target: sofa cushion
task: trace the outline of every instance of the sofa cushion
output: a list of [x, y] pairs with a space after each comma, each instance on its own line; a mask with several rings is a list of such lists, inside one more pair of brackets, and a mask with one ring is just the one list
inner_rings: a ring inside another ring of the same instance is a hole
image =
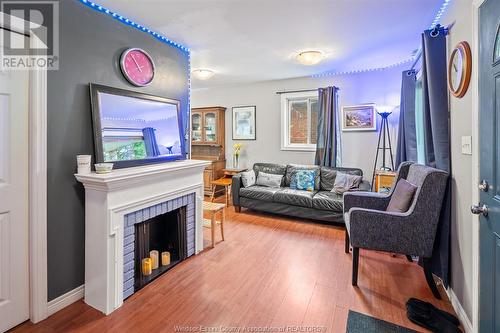
[[297, 206], [307, 207], [312, 208], [312, 200], [314, 195], [316, 191], [311, 192], [307, 191], [299, 190], [295, 190], [288, 188], [283, 188], [274, 194], [273, 198], [274, 202], [277, 202]]
[[315, 171], [313, 170], [297, 170], [294, 174], [291, 181], [290, 186], [291, 189], [295, 189], [302, 190], [311, 191], [315, 190]]
[[254, 171], [253, 169], [245, 172], [243, 172], [241, 174], [241, 180], [244, 187], [248, 187], [256, 184], [256, 176]]
[[269, 187], [280, 188], [281, 183], [282, 185], [282, 180], [284, 176], [277, 174], [266, 173], [262, 171], [257, 175], [256, 185], [265, 186]]
[[342, 194], [347, 191], [352, 190], [354, 190], [358, 188], [362, 180], [362, 176], [354, 175], [345, 173], [338, 171], [335, 180], [334, 187], [331, 191], [338, 194]]
[[328, 210], [342, 212], [343, 210], [343, 195], [328, 191], [319, 191], [314, 195], [313, 200], [313, 208], [323, 210]]
[[397, 212], [402, 213], [407, 212], [411, 205], [415, 193], [417, 189], [417, 187], [404, 179], [400, 179], [397, 183], [388, 205], [385, 211], [392, 212]]
[[349, 174], [354, 175], [363, 176], [363, 173], [361, 169], [353, 168], [344, 168], [340, 167], [336, 168], [328, 167], [321, 167], [320, 172], [320, 190], [330, 191], [333, 189], [337, 172], [338, 171]]
[[242, 188], [240, 190], [240, 196], [243, 197], [259, 200], [269, 201], [273, 201], [273, 197], [276, 192], [280, 191], [280, 188], [275, 188], [255, 185], [250, 187]]
[[[255, 170], [256, 177], [258, 177], [258, 173], [262, 171], [263, 172], [271, 174], [278, 174], [284, 176], [285, 176], [286, 170], [286, 165], [282, 164], [270, 163], [255, 163], [253, 167], [254, 172]], [[282, 181], [281, 186], [285, 186], [285, 177], [283, 177]]]
[[320, 167], [315, 165], [306, 165], [290, 164], [286, 166], [285, 185], [286, 187], [290, 187], [290, 183], [291, 184], [296, 172], [300, 170], [314, 170], [315, 172], [314, 178], [315, 184], [314, 189], [317, 190], [320, 188]]

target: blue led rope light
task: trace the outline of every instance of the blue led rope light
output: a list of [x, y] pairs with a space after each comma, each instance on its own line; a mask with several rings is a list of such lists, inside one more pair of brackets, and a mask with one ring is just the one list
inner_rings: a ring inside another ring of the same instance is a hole
[[87, 0], [76, 0], [83, 4], [95, 10], [103, 13], [108, 15], [124, 24], [131, 26], [139, 30], [149, 34], [154, 37], [160, 41], [175, 47], [189, 54], [190, 52], [189, 48], [182, 45], [173, 41], [162, 35], [123, 16], [106, 8], [91, 1]]
[[[390, 65], [383, 67], [365, 69], [355, 70], [336, 72], [326, 72], [318, 74], [314, 74], [310, 77], [317, 78], [332, 76], [345, 75], [361, 73], [367, 72], [384, 70], [386, 69], [395, 67], [414, 61], [416, 56], [412, 56], [412, 57]], [[439, 22], [441, 18], [445, 12], [449, 4], [453, 0], [444, 0], [437, 13], [429, 29], [439, 28]], [[417, 54], [421, 51], [419, 47], [419, 51]]]

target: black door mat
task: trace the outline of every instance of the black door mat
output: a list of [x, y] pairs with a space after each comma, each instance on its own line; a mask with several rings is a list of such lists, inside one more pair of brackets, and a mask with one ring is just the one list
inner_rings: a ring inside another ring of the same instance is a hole
[[407, 328], [382, 320], [369, 316], [350, 310], [349, 309], [347, 324], [346, 333], [419, 333], [417, 331]]

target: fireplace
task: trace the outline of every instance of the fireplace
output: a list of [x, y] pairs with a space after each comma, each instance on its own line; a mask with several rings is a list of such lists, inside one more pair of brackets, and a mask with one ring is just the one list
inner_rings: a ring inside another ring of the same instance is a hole
[[[76, 174], [76, 178], [85, 185], [85, 302], [106, 315], [111, 313], [123, 304], [123, 300], [133, 294], [136, 288], [135, 278], [136, 266], [136, 242], [144, 242], [136, 234], [136, 225], [145, 223], [149, 220], [158, 218], [167, 221], [169, 229], [172, 222], [178, 230], [168, 230], [169, 240], [166, 245], [173, 253], [172, 260], [173, 264], [183, 258], [192, 256], [203, 249], [203, 214], [202, 210], [203, 194], [203, 171], [211, 162], [192, 160], [174, 162], [113, 170], [110, 174]], [[160, 259], [162, 247], [148, 238], [149, 247], [158, 247]], [[176, 216], [180, 216], [185, 225], [179, 225]], [[145, 285], [139, 281], [137, 288]], [[179, 248], [179, 252], [175, 253], [174, 247]], [[142, 251], [147, 251], [143, 244]], [[181, 254], [184, 247], [185, 255]], [[148, 226], [150, 234], [152, 227]]]
[[[137, 291], [183, 260], [187, 258], [186, 227], [186, 205], [173, 211], [159, 215], [135, 226], [135, 256], [134, 279], [134, 290]], [[141, 264], [143, 259], [150, 257], [150, 251], [157, 250], [159, 254], [157, 268], [153, 268], [151, 274], [145, 275]], [[162, 262], [161, 254], [168, 251], [170, 260], [168, 265]]]
[[[124, 215], [124, 228], [123, 293], [124, 300], [183, 260], [195, 253], [195, 194], [193, 193]], [[158, 251], [158, 268], [152, 269], [151, 274], [145, 275], [142, 269], [142, 260], [149, 257], [152, 250]], [[162, 252], [170, 252], [170, 264], [162, 266], [161, 259]]]

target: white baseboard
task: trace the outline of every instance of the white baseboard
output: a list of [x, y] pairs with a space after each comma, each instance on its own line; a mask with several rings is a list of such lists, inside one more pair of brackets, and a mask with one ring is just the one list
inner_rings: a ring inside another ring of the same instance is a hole
[[471, 322], [461, 304], [456, 295], [451, 287], [447, 288], [449, 289], [445, 289], [448, 296], [452, 305], [460, 320], [465, 331], [465, 333], [473, 333], [473, 326]]
[[82, 285], [64, 294], [49, 302], [48, 303], [47, 310], [48, 316], [50, 316], [84, 297], [84, 285]]

